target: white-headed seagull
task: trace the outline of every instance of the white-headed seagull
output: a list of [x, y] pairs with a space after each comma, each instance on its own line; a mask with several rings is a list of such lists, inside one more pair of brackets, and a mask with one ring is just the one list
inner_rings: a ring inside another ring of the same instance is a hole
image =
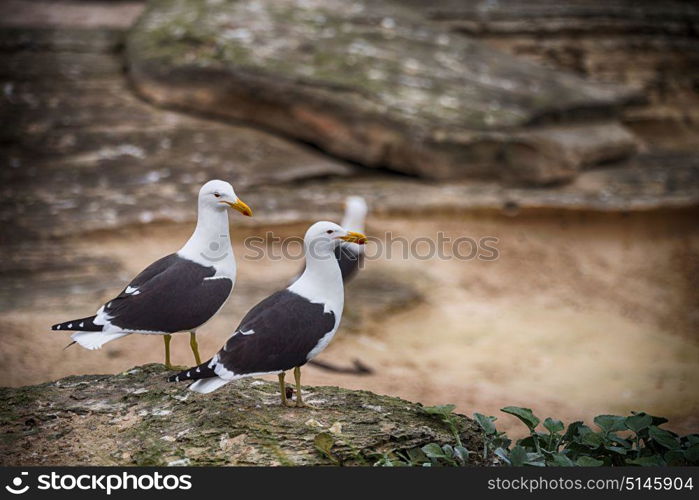
[[195, 380], [188, 388], [199, 393], [209, 393], [229, 382], [243, 377], [267, 374], [278, 374], [282, 404], [290, 407], [295, 404], [287, 400], [284, 379], [285, 371], [293, 369], [296, 383], [296, 407], [306, 406], [301, 395], [300, 367], [319, 354], [331, 341], [339, 326], [344, 304], [344, 290], [342, 276], [334, 251], [340, 245], [347, 242], [361, 245], [366, 242], [366, 237], [360, 233], [349, 231], [332, 222], [321, 221], [312, 225], [305, 234], [304, 241], [306, 267], [300, 278], [287, 288], [275, 293], [253, 307], [245, 316], [238, 327], [220, 351], [209, 361], [171, 377], [169, 381]]
[[[362, 265], [364, 254], [364, 246], [349, 242], [346, 242], [336, 248], [335, 252], [340, 268], [345, 285], [357, 272]], [[361, 196], [349, 196], [345, 202], [345, 213], [341, 225], [343, 228], [360, 233], [364, 233], [365, 229], [365, 221], [368, 209], [366, 202]]]
[[[354, 243], [345, 242], [335, 248], [334, 252], [340, 267], [343, 281], [346, 284], [354, 277], [362, 265], [364, 256], [364, 246]], [[354, 231], [360, 233], [364, 233], [365, 229], [365, 222], [368, 209], [366, 202], [361, 196], [348, 196], [345, 201], [345, 210], [341, 225], [344, 229]], [[305, 268], [305, 263], [304, 266], [296, 276], [291, 280], [291, 284], [295, 281], [302, 275]]]
[[122, 291], [119, 295], [102, 306], [95, 315], [54, 325], [51, 330], [74, 331], [71, 339], [85, 348], [92, 350], [101, 348], [105, 343], [134, 333], [163, 335], [165, 346], [165, 365], [170, 368], [170, 346], [171, 334], [185, 331], [190, 332], [190, 345], [197, 363], [201, 363], [196, 340], [196, 330], [217, 314], [232, 292], [236, 278], [236, 262], [230, 240], [227, 208], [233, 208], [247, 216], [253, 215], [251, 209], [237, 197], [231, 184], [220, 180], [212, 180], [203, 185], [199, 192], [197, 225], [191, 237], [179, 251], [159, 259], [136, 276]]

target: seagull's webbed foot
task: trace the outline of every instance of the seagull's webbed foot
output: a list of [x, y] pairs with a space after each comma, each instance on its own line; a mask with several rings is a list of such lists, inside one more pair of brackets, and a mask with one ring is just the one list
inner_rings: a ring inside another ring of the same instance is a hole
[[317, 409], [317, 407], [308, 403], [307, 403], [302, 400], [298, 400], [297, 398], [296, 403], [292, 405], [298, 408]]

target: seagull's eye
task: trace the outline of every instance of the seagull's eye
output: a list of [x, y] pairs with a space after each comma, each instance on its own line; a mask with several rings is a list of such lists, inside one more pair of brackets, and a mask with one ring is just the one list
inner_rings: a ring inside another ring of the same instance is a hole
[[333, 234], [334, 232], [334, 230], [330, 230], [332, 229], [328, 230], [325, 232], [328, 234]]
[[221, 196], [221, 194], [220, 194], [216, 192], [215, 194], [214, 192], [214, 196], [217, 198], [220, 198]]

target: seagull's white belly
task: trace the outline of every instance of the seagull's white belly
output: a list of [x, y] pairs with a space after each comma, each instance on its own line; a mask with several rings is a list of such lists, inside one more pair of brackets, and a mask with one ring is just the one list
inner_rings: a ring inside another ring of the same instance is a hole
[[331, 331], [327, 333], [320, 339], [316, 345], [308, 354], [306, 358], [309, 361], [319, 354], [329, 345], [338, 329], [339, 323]]

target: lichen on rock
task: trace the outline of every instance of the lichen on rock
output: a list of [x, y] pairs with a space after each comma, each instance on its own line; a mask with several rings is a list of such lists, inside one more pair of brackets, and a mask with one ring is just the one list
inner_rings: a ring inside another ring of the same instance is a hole
[[[242, 379], [212, 394], [202, 395], [187, 391], [184, 385], [166, 382], [166, 371], [162, 365], [152, 364], [138, 367], [121, 374], [72, 376], [57, 381], [29, 387], [0, 389], [0, 465], [11, 465], [372, 465], [381, 455], [416, 448], [432, 442], [443, 444], [453, 442], [453, 436], [445, 425], [422, 410], [421, 405], [393, 397], [335, 387], [304, 387], [304, 397], [315, 409], [286, 408], [280, 405], [277, 384], [257, 379]], [[458, 424], [461, 440], [468, 449], [482, 450], [482, 438], [475, 422], [459, 415]], [[320, 452], [317, 439], [329, 444], [329, 453]], [[480, 453], [473, 453], [474, 464], [479, 463]]]
[[[519, 133], [542, 122], [595, 117], [619, 128], [614, 118], [617, 108], [637, 98], [635, 92], [616, 86], [590, 82], [570, 74], [546, 69], [496, 51], [479, 42], [426, 23], [421, 14], [394, 2], [277, 0], [237, 1], [233, 0], [153, 0], [131, 32], [127, 45], [129, 69], [137, 91], [153, 102], [244, 120], [317, 145], [332, 154], [374, 167], [387, 167], [428, 178], [482, 177], [509, 178], [535, 183], [548, 183], [571, 179], [590, 156], [570, 157], [568, 143], [562, 143], [563, 154], [549, 155], [558, 150]], [[519, 167], [517, 157], [507, 157], [506, 148], [513, 141], [530, 143], [541, 168]], [[625, 139], [626, 155], [633, 153], [635, 145], [630, 136]], [[501, 170], [504, 158], [511, 168]]]

